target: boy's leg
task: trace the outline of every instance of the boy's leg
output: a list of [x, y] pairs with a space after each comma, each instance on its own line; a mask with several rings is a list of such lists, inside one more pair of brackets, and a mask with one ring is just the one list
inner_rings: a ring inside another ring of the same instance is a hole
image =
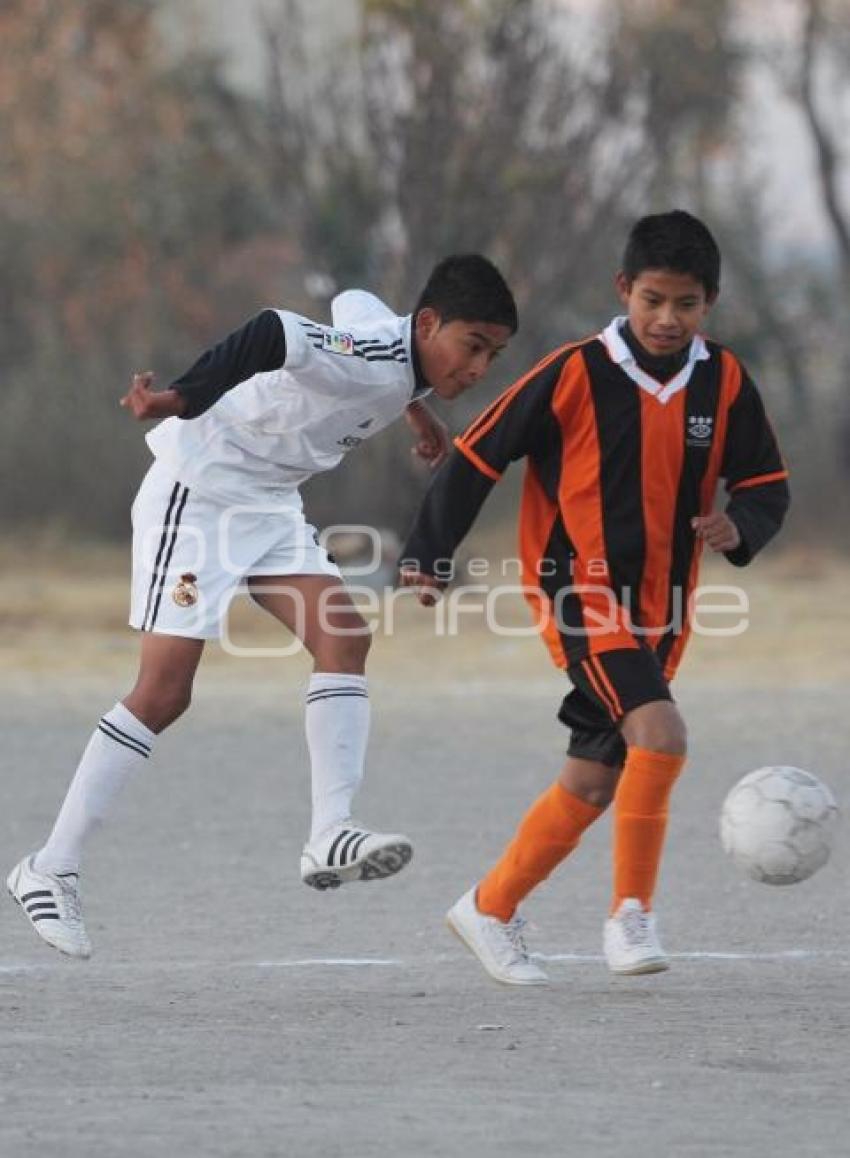
[[613, 798], [626, 754], [625, 744], [606, 712], [578, 687], [565, 697], [557, 717], [571, 732], [568, 757], [558, 781], [534, 803], [522, 821], [513, 840], [496, 866], [483, 879], [478, 888], [478, 903], [482, 912], [505, 921], [510, 920], [519, 902], [550, 874], [576, 847], [582, 834], [602, 813]]
[[590, 656], [568, 672], [577, 690], [563, 702], [560, 719], [572, 726], [605, 722], [609, 730], [616, 729], [623, 767], [614, 798], [614, 880], [613, 913], [626, 898], [637, 899], [645, 911], [650, 909], [663, 846], [669, 796], [685, 761], [686, 731], [655, 652], [644, 646], [611, 650]]
[[321, 849], [320, 863], [305, 868], [302, 879], [318, 888], [333, 887], [350, 879], [374, 879], [397, 872], [410, 859], [411, 849], [405, 837], [373, 834], [351, 825], [352, 800], [363, 778], [370, 717], [365, 665], [371, 641], [370, 629], [357, 612], [341, 579], [326, 574], [257, 577], [247, 581], [254, 600], [295, 634], [314, 658], [314, 670], [307, 692], [305, 726], [311, 765], [312, 821], [307, 850]]
[[568, 757], [558, 780], [535, 801], [522, 820], [515, 835], [498, 862], [477, 886], [461, 897], [446, 917], [450, 928], [459, 935], [494, 979], [513, 984], [542, 984], [547, 976], [530, 959], [516, 931], [522, 922], [515, 915], [518, 904], [575, 849], [584, 831], [601, 815], [613, 797], [625, 754], [625, 744], [608, 717], [577, 688], [564, 699], [558, 718], [572, 731]]
[[51, 944], [74, 956], [88, 956], [91, 948], [83, 926], [76, 886], [84, 845], [96, 827], [104, 820], [113, 799], [150, 756], [155, 737], [188, 707], [193, 679], [203, 648], [203, 641], [175, 637], [143, 634], [140, 671], [134, 690], [101, 718], [83, 754], [47, 842], [38, 852], [24, 859], [10, 874], [7, 887], [21, 905], [38, 933]]
[[511, 920], [520, 902], [552, 872], [577, 846], [583, 833], [602, 813], [614, 795], [620, 769], [599, 762], [568, 757], [559, 779], [534, 802], [523, 818], [513, 838], [498, 862], [482, 879], [477, 890], [477, 907], [481, 913], [506, 922]]
[[670, 696], [669, 687], [657, 655], [641, 641], [635, 646], [591, 654], [568, 670], [576, 690], [564, 700], [559, 718], [574, 729], [587, 728], [588, 744], [584, 754], [592, 754], [594, 734], [605, 745], [605, 734], [616, 736], [622, 767], [614, 798], [614, 897], [605, 929], [605, 951], [610, 969], [618, 973], [651, 972], [668, 967], [666, 958], [657, 939], [651, 905], [663, 847], [669, 798], [674, 784], [684, 764], [686, 743], [685, 726]]
[[642, 705], [624, 714], [621, 729], [628, 746], [628, 754], [615, 798], [613, 855], [614, 865], [614, 885], [610, 916], [604, 924], [604, 949], [609, 968], [613, 973], [626, 975], [651, 973], [667, 969], [669, 963], [657, 935], [652, 901], [662, 854], [667, 824], [669, 797], [685, 762], [686, 736], [683, 720], [670, 700], [659, 700]]
[[613, 834], [614, 886], [610, 914], [604, 929], [605, 955], [611, 972], [626, 974], [656, 972], [669, 966], [656, 932], [652, 901], [664, 843], [670, 794], [685, 762], [686, 732], [655, 653], [644, 646], [592, 655], [569, 674], [578, 687], [608, 713], [609, 720], [618, 728], [627, 750], [615, 796]]
[[105, 817], [110, 803], [129, 779], [144, 766], [151, 754], [155, 737], [182, 714], [189, 705], [194, 675], [203, 650], [203, 641], [144, 633], [141, 638], [141, 658], [139, 674], [133, 690], [101, 719], [91, 737], [79, 764], [51, 834], [43, 848], [34, 857], [35, 870], [59, 874], [78, 872], [84, 844], [91, 832]]
[[447, 924], [473, 952], [490, 975], [503, 983], [522, 985], [544, 984], [548, 980], [545, 973], [530, 960], [521, 934], [522, 922], [515, 914], [519, 903], [573, 851], [586, 828], [601, 815], [614, 793], [619, 769], [603, 763], [570, 756], [558, 780], [536, 800], [523, 818], [513, 838], [500, 859], [477, 886], [462, 897], [447, 913]]
[[614, 822], [614, 878], [611, 910], [612, 915], [628, 897], [638, 899], [646, 912], [651, 909], [667, 828], [669, 799], [674, 785], [685, 764], [686, 752], [686, 732], [684, 723], [673, 701], [662, 700], [644, 704], [625, 714], [620, 728], [629, 749], [615, 799]]

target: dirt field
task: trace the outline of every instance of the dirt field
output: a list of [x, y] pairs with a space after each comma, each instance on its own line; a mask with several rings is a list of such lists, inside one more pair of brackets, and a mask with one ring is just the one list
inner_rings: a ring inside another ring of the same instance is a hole
[[[785, 558], [741, 574], [751, 597], [751, 627], [740, 638], [695, 640], [677, 690], [691, 727], [691, 764], [677, 792], [658, 906], [662, 933], [675, 961], [669, 975], [612, 980], [601, 963], [600, 944], [609, 880], [607, 821], [594, 828], [575, 857], [527, 903], [531, 947], [546, 958], [553, 986], [520, 993], [494, 985], [442, 927], [443, 912], [496, 856], [521, 810], [557, 771], [566, 738], [553, 716], [564, 687], [536, 640], [488, 636], [473, 614], [458, 639], [435, 639], [430, 614], [407, 605], [392, 636], [377, 638], [370, 670], [374, 721], [369, 774], [358, 807], [364, 822], [408, 831], [417, 848], [410, 869], [394, 880], [320, 895], [301, 886], [297, 871], [309, 797], [300, 711], [307, 661], [208, 655], [191, 715], [161, 739], [157, 754], [90, 849], [83, 895], [96, 954], [90, 963], [68, 962], [40, 944], [9, 901], [0, 907], [0, 1152], [1, 1158], [315, 1155], [323, 1157], [563, 1155], [600, 1158], [824, 1156], [846, 1153], [850, 953], [846, 828], [832, 861], [813, 881], [777, 890], [743, 881], [722, 856], [716, 834], [718, 805], [736, 778], [762, 763], [794, 763], [819, 773], [847, 803], [848, 570], [834, 561]], [[135, 639], [125, 628], [125, 561], [108, 552], [83, 565], [34, 552], [0, 559], [3, 801], [0, 842], [8, 866], [43, 838], [95, 719], [125, 691], [133, 673]], [[260, 618], [240, 613], [237, 637], [248, 647], [278, 646]], [[505, 623], [523, 624], [520, 604], [505, 608]]]

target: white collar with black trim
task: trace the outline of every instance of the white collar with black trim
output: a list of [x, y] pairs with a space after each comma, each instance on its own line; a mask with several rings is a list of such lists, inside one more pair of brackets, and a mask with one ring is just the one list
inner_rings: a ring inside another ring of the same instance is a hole
[[599, 335], [613, 361], [640, 387], [652, 395], [660, 402], [666, 404], [674, 395], [687, 386], [697, 362], [709, 359], [710, 353], [701, 335], [696, 335], [691, 342], [686, 363], [678, 373], [666, 383], [659, 382], [639, 366], [634, 354], [622, 336], [621, 331], [627, 320], [626, 316], [617, 316]]

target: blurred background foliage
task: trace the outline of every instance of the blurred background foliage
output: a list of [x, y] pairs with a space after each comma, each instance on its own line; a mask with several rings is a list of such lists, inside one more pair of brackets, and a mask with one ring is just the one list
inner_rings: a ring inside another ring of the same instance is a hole
[[[72, 535], [117, 538], [127, 534], [129, 502], [148, 461], [141, 431], [116, 404], [132, 370], [153, 368], [162, 386], [208, 345], [264, 305], [285, 306], [325, 320], [334, 289], [361, 284], [408, 313], [432, 264], [447, 252], [482, 250], [498, 262], [516, 290], [522, 327], [509, 355], [472, 399], [445, 417], [457, 429], [501, 387], [555, 344], [593, 332], [616, 310], [611, 284], [628, 226], [641, 213], [682, 206], [707, 218], [724, 251], [723, 295], [709, 329], [744, 357], [767, 398], [795, 474], [794, 538], [850, 546], [850, 207], [848, 201], [850, 94], [850, 6], [846, 0], [594, 0], [353, 0], [323, 8], [304, 0], [268, 0], [243, 14], [258, 23], [261, 59], [251, 86], [234, 82], [226, 46], [174, 35], [174, 4], [145, 0], [6, 0], [0, 7], [0, 485], [0, 519], [7, 528], [65, 527]], [[309, 484], [308, 501], [314, 521], [369, 521], [404, 530], [428, 481], [410, 462], [407, 432], [393, 429], [359, 449], [340, 470]], [[771, 100], [782, 103], [795, 134], [772, 145], [785, 181], [779, 202], [760, 162]], [[810, 189], [812, 227], [789, 239], [799, 173]], [[194, 3], [191, 19], [203, 22], [206, 4]]]

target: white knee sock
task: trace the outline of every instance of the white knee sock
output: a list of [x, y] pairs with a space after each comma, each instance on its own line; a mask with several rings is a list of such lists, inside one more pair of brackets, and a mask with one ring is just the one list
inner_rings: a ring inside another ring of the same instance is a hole
[[312, 811], [311, 841], [327, 829], [350, 819], [352, 799], [363, 778], [365, 753], [368, 737], [370, 714], [366, 676], [330, 673], [315, 673], [311, 678], [308, 689], [305, 714], [306, 734], [311, 763], [312, 795]]
[[102, 821], [113, 798], [134, 773], [142, 767], [150, 755], [155, 735], [119, 701], [99, 722], [80, 761], [48, 841], [34, 858], [35, 870], [59, 874], [78, 872], [85, 840]]

